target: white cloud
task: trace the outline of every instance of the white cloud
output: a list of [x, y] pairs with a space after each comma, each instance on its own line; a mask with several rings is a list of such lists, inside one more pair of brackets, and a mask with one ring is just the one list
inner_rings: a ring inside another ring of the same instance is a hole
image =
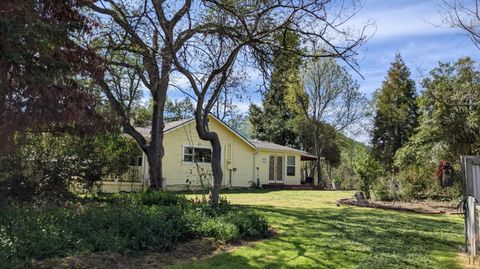
[[363, 25], [368, 21], [374, 21], [376, 24], [376, 32], [370, 42], [373, 42], [408, 36], [416, 36], [435, 35], [445, 33], [454, 33], [459, 31], [446, 27], [440, 27], [442, 20], [436, 1], [429, 0], [417, 1], [401, 0], [403, 1], [381, 0], [367, 0], [362, 10], [354, 17], [350, 23], [353, 27]]

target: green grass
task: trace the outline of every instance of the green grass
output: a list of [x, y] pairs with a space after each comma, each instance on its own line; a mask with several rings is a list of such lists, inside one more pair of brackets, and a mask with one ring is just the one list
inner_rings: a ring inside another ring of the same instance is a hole
[[455, 215], [428, 215], [342, 206], [336, 207], [336, 199], [352, 196], [353, 192], [305, 191], [254, 191], [250, 192], [223, 194], [234, 204], [238, 204], [255, 209], [267, 218], [278, 234], [272, 238], [241, 247], [230, 253], [221, 254], [202, 261], [171, 267], [176, 269], [183, 268], [367, 268], [385, 269], [390, 268], [443, 268], [447, 269], [461, 268], [456, 251], [463, 242], [463, 220]]

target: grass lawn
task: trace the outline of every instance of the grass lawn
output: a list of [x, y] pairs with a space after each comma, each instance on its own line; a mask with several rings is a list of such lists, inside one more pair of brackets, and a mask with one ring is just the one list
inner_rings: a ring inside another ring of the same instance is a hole
[[340, 198], [350, 197], [353, 192], [311, 191], [258, 191], [254, 192], [223, 194], [233, 203], [253, 208], [266, 217], [278, 234], [272, 238], [241, 247], [232, 252], [218, 255], [205, 260], [171, 267], [176, 269], [183, 268], [369, 268], [444, 268], [449, 269], [462, 268], [456, 252], [458, 248], [463, 242], [463, 220], [456, 215], [428, 215], [342, 206], [337, 208], [335, 201]]

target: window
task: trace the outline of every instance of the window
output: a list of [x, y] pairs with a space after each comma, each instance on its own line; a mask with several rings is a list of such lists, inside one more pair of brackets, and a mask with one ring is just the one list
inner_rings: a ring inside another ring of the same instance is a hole
[[295, 176], [295, 156], [287, 156], [287, 176]]
[[142, 156], [135, 156], [134, 158], [133, 156], [130, 162], [130, 166], [142, 166]]
[[207, 163], [211, 163], [211, 149], [207, 148], [188, 147], [184, 147], [183, 156], [183, 161], [186, 162], [192, 162]]

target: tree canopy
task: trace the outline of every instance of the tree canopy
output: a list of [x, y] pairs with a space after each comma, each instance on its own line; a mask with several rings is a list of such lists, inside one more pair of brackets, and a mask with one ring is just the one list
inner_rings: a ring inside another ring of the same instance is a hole
[[480, 155], [480, 73], [475, 66], [475, 62], [469, 58], [463, 58], [453, 63], [441, 63], [431, 71], [429, 77], [425, 78], [422, 84], [424, 89], [420, 97], [420, 114], [418, 131], [396, 155], [396, 163], [401, 166], [430, 164], [436, 165], [438, 161], [443, 159], [453, 163], [458, 163], [460, 155]]
[[262, 103], [262, 107], [252, 104], [249, 109], [250, 121], [252, 124], [252, 137], [260, 140], [268, 141], [283, 145], [297, 146], [298, 142], [294, 132], [292, 120], [298, 115], [298, 111], [289, 106], [287, 97], [294, 95], [291, 91], [299, 91], [303, 92], [303, 87], [300, 78], [300, 69], [302, 64], [302, 60], [299, 54], [300, 49], [299, 38], [297, 34], [288, 30], [283, 34], [278, 36], [276, 41], [279, 45], [279, 49], [273, 53], [273, 70], [268, 90], [263, 96]]
[[89, 52], [79, 47], [72, 38], [73, 33], [87, 32], [89, 28], [87, 19], [78, 10], [79, 3], [75, 0], [61, 1], [39, 0], [23, 0], [19, 1], [3, 1], [0, 5], [0, 69], [0, 150], [13, 146], [15, 132], [24, 130], [86, 133], [101, 129], [102, 118], [96, 112], [98, 101], [92, 89], [82, 85], [78, 79], [85, 71], [87, 67], [85, 59], [89, 57]]
[[375, 93], [374, 101], [375, 111], [373, 122], [372, 139], [372, 153], [375, 158], [380, 161], [387, 171], [392, 171], [393, 167], [394, 158], [396, 151], [402, 147], [414, 133], [417, 125], [417, 120], [418, 110], [416, 102], [416, 91], [414, 82], [410, 77], [410, 72], [408, 68], [405, 64], [400, 54], [396, 54], [395, 59], [388, 71], [386, 78], [383, 82], [382, 88]]

